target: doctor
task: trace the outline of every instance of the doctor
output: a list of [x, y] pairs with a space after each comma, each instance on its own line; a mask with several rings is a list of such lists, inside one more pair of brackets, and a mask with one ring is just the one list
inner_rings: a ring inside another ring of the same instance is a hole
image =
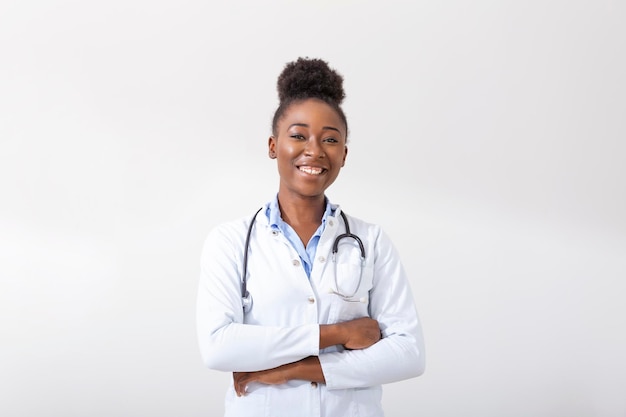
[[233, 373], [233, 383], [226, 389], [225, 416], [377, 416], [383, 416], [381, 385], [422, 375], [425, 366], [423, 335], [408, 280], [396, 250], [387, 236], [379, 227], [356, 218], [329, 201], [325, 192], [337, 177], [346, 160], [348, 127], [341, 105], [344, 98], [343, 77], [322, 60], [300, 58], [285, 66], [278, 79], [279, 106], [275, 113], [268, 148], [269, 157], [276, 160], [280, 179], [277, 195], [253, 216], [221, 224], [210, 232], [203, 247], [197, 305], [197, 334], [202, 358], [208, 368]]

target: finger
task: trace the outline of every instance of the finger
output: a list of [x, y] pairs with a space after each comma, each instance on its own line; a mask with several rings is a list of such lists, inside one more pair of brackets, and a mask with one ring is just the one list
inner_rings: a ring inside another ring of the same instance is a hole
[[234, 380], [234, 388], [237, 396], [241, 396], [242, 394], [242, 388], [241, 381], [239, 380]]
[[247, 392], [247, 382], [244, 378], [240, 378], [239, 380], [235, 382], [235, 390], [238, 397], [244, 396]]
[[243, 385], [239, 383], [237, 383], [235, 387], [236, 392], [237, 396], [241, 397], [242, 396], [245, 394], [245, 385]]
[[244, 380], [245, 380], [245, 373], [238, 372], [234, 372], [233, 375], [233, 383], [235, 390], [237, 396], [241, 396], [244, 395], [244, 388], [246, 384]]

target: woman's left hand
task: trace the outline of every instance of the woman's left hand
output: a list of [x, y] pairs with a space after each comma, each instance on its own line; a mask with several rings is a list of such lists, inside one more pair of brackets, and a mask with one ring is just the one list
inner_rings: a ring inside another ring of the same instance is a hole
[[270, 385], [277, 385], [286, 383], [290, 380], [296, 379], [321, 383], [325, 383], [325, 380], [318, 357], [311, 356], [295, 362], [279, 366], [271, 369], [253, 372], [233, 372], [233, 381], [236, 394], [240, 397], [246, 395], [248, 383], [255, 382]]
[[287, 372], [284, 368], [288, 365], [283, 365], [276, 368], [253, 372], [233, 372], [233, 378], [235, 391], [238, 396], [244, 396], [247, 390], [248, 383], [257, 382], [270, 385], [276, 385], [286, 383], [288, 380]]

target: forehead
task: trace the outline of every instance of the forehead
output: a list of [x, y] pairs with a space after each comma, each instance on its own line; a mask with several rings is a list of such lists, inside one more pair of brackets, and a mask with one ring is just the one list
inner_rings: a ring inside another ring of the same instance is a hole
[[316, 99], [306, 99], [308, 100], [294, 102], [287, 108], [278, 124], [279, 130], [283, 130], [287, 129], [292, 125], [296, 123], [304, 124], [308, 125], [312, 128], [333, 127], [345, 134], [345, 127], [340, 116], [335, 109], [323, 101]]

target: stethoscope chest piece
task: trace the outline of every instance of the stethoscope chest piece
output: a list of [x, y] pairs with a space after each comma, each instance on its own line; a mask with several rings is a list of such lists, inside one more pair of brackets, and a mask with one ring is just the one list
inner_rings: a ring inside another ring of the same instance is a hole
[[252, 307], [253, 303], [252, 297], [248, 290], [242, 298], [243, 311], [246, 313], [250, 311]]

